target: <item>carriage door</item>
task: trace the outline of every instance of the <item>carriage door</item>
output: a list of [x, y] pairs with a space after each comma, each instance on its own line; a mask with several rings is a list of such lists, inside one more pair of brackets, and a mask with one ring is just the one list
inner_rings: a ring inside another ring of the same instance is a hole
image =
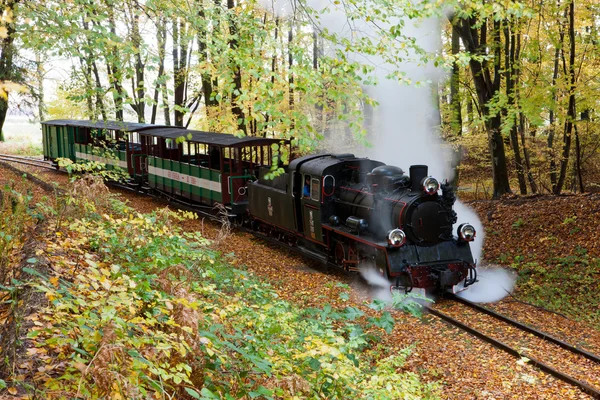
[[309, 175], [304, 175], [302, 187], [303, 219], [304, 235], [309, 239], [315, 241], [322, 242], [321, 216], [320, 199], [321, 190], [320, 189], [320, 180]]
[[231, 176], [228, 177], [228, 191], [230, 198], [232, 204], [245, 204], [248, 202], [247, 189], [247, 182], [252, 178], [251, 171], [247, 168], [248, 164], [248, 156], [244, 148], [230, 148], [231, 156], [230, 154], [231, 164]]
[[130, 132], [125, 136], [129, 139], [126, 148], [126, 154], [127, 170], [130, 176], [137, 177], [141, 178], [143, 173], [142, 164], [145, 160], [145, 154], [142, 153], [142, 149], [139, 132]]

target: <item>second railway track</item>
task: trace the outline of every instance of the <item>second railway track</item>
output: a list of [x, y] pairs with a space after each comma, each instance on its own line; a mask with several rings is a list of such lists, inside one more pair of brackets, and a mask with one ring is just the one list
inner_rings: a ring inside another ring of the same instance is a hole
[[470, 310], [466, 312], [464, 308], [447, 313], [445, 309], [438, 307], [426, 306], [429, 313], [458, 328], [520, 359], [527, 359], [527, 362], [544, 372], [576, 387], [593, 398], [600, 399], [600, 357], [587, 351], [567, 343], [541, 331], [454, 295], [447, 295], [448, 298]]

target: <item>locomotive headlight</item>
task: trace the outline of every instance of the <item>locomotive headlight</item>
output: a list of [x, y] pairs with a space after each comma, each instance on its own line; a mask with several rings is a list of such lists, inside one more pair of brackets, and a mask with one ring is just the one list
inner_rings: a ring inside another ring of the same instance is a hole
[[424, 192], [430, 195], [437, 193], [439, 189], [440, 185], [438, 181], [434, 178], [432, 177], [428, 177], [423, 180], [423, 188]]
[[393, 229], [388, 233], [387, 237], [389, 245], [393, 246], [394, 247], [398, 247], [402, 246], [405, 242], [406, 240], [406, 236], [405, 232], [400, 229]]
[[470, 224], [461, 224], [458, 228], [457, 232], [460, 239], [467, 242], [473, 241], [476, 235], [476, 231], [474, 227]]

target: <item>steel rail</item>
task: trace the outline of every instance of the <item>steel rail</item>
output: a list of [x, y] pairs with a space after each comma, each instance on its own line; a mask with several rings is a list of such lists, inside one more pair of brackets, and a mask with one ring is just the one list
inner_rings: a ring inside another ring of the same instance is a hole
[[54, 186], [27, 172], [15, 167], [10, 163], [18, 163], [32, 165], [38, 167], [50, 169], [56, 172], [56, 169], [48, 165], [44, 165], [32, 164], [18, 160], [13, 160], [5, 158], [6, 157], [0, 154], [0, 165], [10, 170], [19, 175], [23, 176], [27, 179], [38, 185], [48, 192], [53, 193], [64, 193], [61, 189]]
[[499, 320], [514, 326], [522, 330], [532, 334], [542, 339], [557, 345], [564, 349], [576, 354], [580, 355], [590, 360], [600, 364], [600, 356], [594, 354], [565, 342], [553, 336], [522, 323], [510, 318], [477, 304], [462, 298], [454, 294], [448, 293], [444, 295], [450, 299], [461, 303], [476, 310], [491, 316]]
[[7, 162], [13, 162], [26, 165], [49, 169], [56, 170], [56, 169], [50, 162], [42, 160], [38, 160], [30, 158], [0, 154], [0, 160]]
[[579, 388], [583, 392], [591, 396], [596, 399], [600, 399], [600, 390], [597, 389], [585, 383], [546, 364], [539, 360], [524, 354], [504, 343], [489, 336], [484, 333], [466, 325], [459, 321], [439, 311], [428, 306], [425, 306], [429, 313], [436, 316], [445, 321], [471, 334], [517, 358], [526, 357], [529, 359], [529, 363], [542, 371], [551, 375], [569, 384]]

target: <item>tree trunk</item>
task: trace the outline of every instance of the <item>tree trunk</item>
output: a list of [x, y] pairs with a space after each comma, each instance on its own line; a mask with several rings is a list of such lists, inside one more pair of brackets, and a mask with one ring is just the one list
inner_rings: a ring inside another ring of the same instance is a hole
[[[570, 82], [569, 99], [567, 117], [564, 126], [563, 143], [562, 156], [560, 166], [560, 173], [556, 185], [553, 189], [554, 194], [560, 194], [562, 190], [566, 176], [571, 144], [571, 136], [576, 117], [575, 80], [575, 49], [574, 10], [574, 0], [571, 0], [569, 7], [569, 41], [570, 45], [569, 64], [569, 69], [568, 74]], [[563, 67], [566, 76], [566, 62], [563, 52]]]
[[505, 68], [507, 104], [507, 109], [504, 114], [506, 118], [510, 118], [511, 129], [510, 130], [510, 137], [515, 159], [518, 181], [521, 194], [526, 196], [527, 192], [527, 186], [525, 178], [523, 163], [520, 152], [518, 134], [517, 108], [518, 108], [517, 102], [516, 89], [518, 78], [519, 69], [517, 62], [518, 56], [516, 46], [516, 36], [521, 34], [516, 34], [512, 30], [515, 28], [506, 20], [504, 29], [505, 43]]
[[[454, 62], [452, 68], [450, 83], [450, 108], [451, 110], [450, 123], [453, 134], [457, 138], [462, 136], [462, 127], [463, 123], [462, 118], [462, 107], [460, 93], [460, 68], [457, 62]], [[462, 145], [459, 145], [455, 152], [453, 163], [453, 176], [451, 185], [458, 188], [461, 159], [462, 155]], [[459, 33], [454, 25], [458, 22], [454, 20], [452, 24], [451, 49], [452, 55], [457, 55], [460, 51], [460, 38]]]
[[[7, 36], [0, 39], [0, 81], [11, 81], [14, 77], [14, 67], [13, 63], [15, 54], [14, 43], [15, 28], [13, 23], [5, 23], [4, 25], [7, 30], [6, 35]], [[9, 94], [7, 91], [6, 98], [0, 95], [0, 142], [5, 141], [3, 127], [5, 122], [8, 109], [9, 100]], [[12, 11], [19, 2], [18, 0], [4, 0], [3, 5]]]
[[[293, 69], [293, 52], [292, 48], [293, 36], [293, 21], [290, 21], [290, 27], [288, 33], [288, 70], [289, 104], [290, 112], [293, 112], [295, 103], [294, 94], [294, 77], [292, 67]], [[293, 118], [290, 127], [290, 135], [294, 133], [295, 125]]]
[[[105, 57], [106, 61], [107, 73], [109, 82], [112, 87], [113, 99], [115, 107], [115, 119], [119, 121], [124, 121], [123, 99], [128, 97], [122, 85], [122, 74], [119, 66], [120, 62], [118, 50], [117, 46], [111, 46], [107, 51]], [[111, 35], [116, 38], [116, 25], [114, 16], [113, 5], [108, 2], [106, 2], [108, 13]]]
[[165, 65], [166, 47], [166, 40], [167, 36], [166, 31], [166, 23], [165, 18], [159, 15], [156, 21], [157, 32], [156, 35], [158, 52], [159, 62], [159, 66], [157, 78], [155, 84], [154, 95], [153, 97], [154, 103], [152, 107], [151, 124], [155, 124], [156, 120], [159, 97], [159, 94], [163, 85]]
[[[232, 62], [231, 66], [233, 74], [233, 80], [234, 88], [231, 95], [232, 111], [237, 120], [238, 129], [247, 134], [245, 116], [240, 104], [239, 103], [239, 97], [243, 91], [240, 66], [236, 62]], [[234, 53], [237, 49], [238, 41], [238, 32], [237, 23], [235, 19], [235, 5], [234, 0], [227, 0], [227, 6], [229, 13], [229, 28], [231, 37], [229, 41], [229, 47]]]
[[174, 99], [174, 122], [175, 126], [183, 126], [183, 114], [181, 111], [180, 107], [183, 107], [183, 91], [184, 87], [181, 67], [182, 61], [180, 56], [181, 42], [182, 40], [180, 36], [180, 18], [176, 18], [172, 21], [173, 55], [173, 61]]
[[532, 193], [538, 193], [538, 188], [534, 178], [531, 172], [531, 165], [529, 153], [526, 143], [525, 128], [525, 117], [523, 113], [520, 113], [519, 118], [520, 122], [519, 123], [519, 130], [524, 157], [527, 177], [531, 188]]
[[556, 83], [558, 77], [560, 56], [563, 52], [564, 36], [564, 22], [567, 18], [568, 9], [565, 8], [563, 19], [559, 25], [559, 46], [555, 49], [553, 73], [551, 89], [553, 95], [551, 108], [549, 114], [549, 124], [550, 128], [547, 141], [548, 145], [548, 150], [550, 161], [550, 179], [553, 190], [557, 185], [557, 167], [553, 149], [554, 143], [554, 138], [556, 129], [555, 124], [555, 110], [558, 94]]
[[578, 129], [576, 124], [574, 127], [575, 132], [576, 152], [576, 171], [579, 184], [579, 188], [581, 194], [585, 192], [585, 187], [583, 181], [581, 163], [581, 151], [579, 134]]
[[[271, 88], [274, 88], [275, 84], [275, 75], [277, 68], [277, 52], [273, 52], [271, 60], [271, 79], [270, 77]], [[277, 42], [279, 33], [280, 20], [278, 16], [275, 17], [274, 41]], [[265, 119], [265, 126], [269, 127], [270, 114], [266, 112]], [[263, 137], [267, 137], [268, 129], [265, 129], [264, 134], [263, 132]], [[266, 13], [265, 15], [265, 22], [266, 20]]]
[[39, 52], [36, 52], [35, 56], [36, 58], [36, 75], [38, 90], [37, 97], [38, 95], [38, 116], [40, 121], [44, 121], [45, 117], [46, 109], [44, 101], [44, 89], [43, 85], [45, 72], [43, 66], [44, 60]]
[[[490, 103], [500, 90], [501, 77], [500, 66], [501, 47], [500, 38], [500, 26], [498, 21], [494, 21], [491, 48], [494, 52], [493, 78], [486, 59], [477, 58], [471, 58], [469, 62], [479, 104], [479, 108], [486, 122], [485, 122], [491, 159], [493, 182], [493, 197], [498, 198], [503, 195], [511, 192], [508, 177], [504, 144], [501, 133], [501, 116], [498, 112], [490, 110]], [[480, 31], [474, 28], [476, 23], [475, 17], [462, 20], [456, 26], [466, 50], [472, 54], [482, 56], [486, 55], [487, 39], [487, 24], [483, 23]]]
[[[93, 87], [91, 79], [92, 72], [92, 68], [89, 62], [86, 61], [83, 57], [79, 57], [79, 59], [81, 66], [84, 71], [83, 75], [85, 80], [86, 87], [86, 91], [91, 90]], [[96, 120], [97, 118], [96, 110], [94, 108], [92, 96], [86, 93], [85, 98], [86, 96], [86, 104], [89, 118], [92, 120]]]
[[95, 81], [95, 87], [96, 107], [100, 109], [101, 117], [102, 115], [103, 120], [107, 120], [107, 116], [106, 111], [103, 100], [104, 89], [102, 87], [98, 70], [95, 60], [92, 63], [92, 70], [94, 75]]
[[[205, 106], [208, 112], [209, 107], [217, 106], [218, 102], [213, 94], [213, 89], [218, 84], [209, 73], [203, 72], [201, 74], [202, 91], [203, 93]], [[199, 63], [209, 63], [211, 59], [208, 49], [208, 41], [210, 40], [210, 36], [207, 31], [202, 28], [197, 28], [197, 36], [199, 59]], [[198, 4], [199, 10], [199, 15], [200, 19], [204, 19], [205, 17], [204, 9], [202, 4]], [[206, 118], [210, 117], [207, 113]]]
[[[452, 68], [450, 83], [450, 87], [451, 123], [452, 132], [458, 137], [462, 135], [462, 112], [461, 107], [462, 107], [459, 89], [460, 75], [460, 69], [458, 63], [454, 61]], [[452, 55], [457, 55], [460, 51], [460, 37], [457, 29], [453, 23], [452, 30]]]
[[142, 38], [139, 29], [139, 14], [132, 8], [131, 10], [132, 14], [132, 41], [135, 48], [139, 50], [135, 52], [135, 78], [136, 80], [134, 89], [136, 94], [135, 97], [137, 99], [136, 110], [138, 117], [138, 123], [145, 123], [145, 94], [144, 71], [145, 66], [142, 60], [141, 50], [142, 46]]

